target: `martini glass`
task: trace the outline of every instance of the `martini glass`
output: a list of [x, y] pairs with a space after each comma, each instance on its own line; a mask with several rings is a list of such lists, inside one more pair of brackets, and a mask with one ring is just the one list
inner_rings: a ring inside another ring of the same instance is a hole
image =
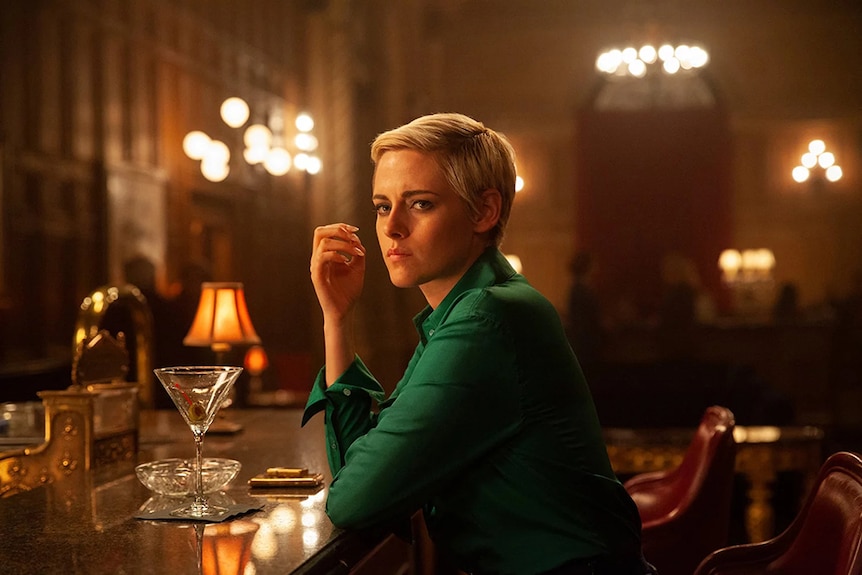
[[241, 367], [225, 366], [190, 366], [154, 369], [155, 373], [193, 433], [196, 453], [194, 501], [186, 506], [171, 512], [172, 515], [186, 517], [204, 519], [215, 517], [225, 512], [226, 508], [209, 504], [203, 492], [202, 470], [203, 466], [202, 449], [203, 439], [219, 408], [233, 386], [242, 369]]

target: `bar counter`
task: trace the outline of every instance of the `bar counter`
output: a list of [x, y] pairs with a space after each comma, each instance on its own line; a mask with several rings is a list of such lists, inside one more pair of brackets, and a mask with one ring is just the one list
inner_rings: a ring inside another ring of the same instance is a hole
[[[263, 508], [221, 523], [205, 523], [135, 519], [140, 510], [168, 505], [139, 482], [130, 463], [71, 475], [71, 478], [0, 499], [0, 572], [22, 574], [70, 573], [103, 574], [195, 574], [211, 572], [211, 559], [254, 564], [244, 572], [259, 575], [295, 573], [308, 574], [345, 572], [383, 540], [383, 533], [341, 531], [333, 526], [323, 510], [330, 475], [326, 458], [321, 416], [313, 419], [304, 429], [300, 427], [301, 409], [228, 410], [228, 415], [244, 429], [232, 435], [208, 433], [203, 444], [203, 457], [221, 457], [239, 460], [243, 468], [226, 491], [213, 495], [220, 502], [259, 505]], [[175, 409], [142, 412], [137, 463], [173, 457], [191, 458], [195, 454], [192, 433]], [[263, 492], [247, 487], [248, 479], [274, 466], [306, 468], [324, 474], [324, 488], [271, 489]], [[251, 526], [253, 537], [244, 547], [251, 552], [243, 559], [241, 528]]]

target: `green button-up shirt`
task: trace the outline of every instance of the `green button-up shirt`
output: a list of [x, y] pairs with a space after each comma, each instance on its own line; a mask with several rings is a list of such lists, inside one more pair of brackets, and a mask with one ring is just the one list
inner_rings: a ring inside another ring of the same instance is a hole
[[[322, 370], [310, 394], [303, 421], [325, 409], [327, 450], [333, 477], [326, 509], [335, 526], [362, 527], [408, 515], [424, 505], [429, 531], [437, 546], [462, 569], [479, 573], [524, 574], [540, 573], [577, 557], [639, 553], [640, 521], [636, 507], [612, 471], [589, 390], [553, 305], [512, 269], [498, 249], [489, 249], [479, 258], [435, 310], [428, 307], [413, 319], [421, 339], [404, 375], [389, 398], [359, 358], [327, 389]], [[379, 413], [371, 412], [371, 400], [379, 401]]]

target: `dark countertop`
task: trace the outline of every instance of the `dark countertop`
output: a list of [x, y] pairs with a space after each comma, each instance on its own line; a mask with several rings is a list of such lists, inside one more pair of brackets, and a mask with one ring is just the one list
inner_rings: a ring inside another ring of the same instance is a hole
[[[263, 508], [226, 523], [206, 525], [175, 521], [153, 521], [133, 518], [142, 508], [162, 505], [137, 479], [131, 466], [101, 469], [0, 500], [0, 572], [22, 574], [70, 573], [95, 574], [177, 574], [209, 572], [199, 565], [200, 540], [206, 554], [215, 541], [220, 553], [240, 540], [229, 534], [250, 520], [259, 526], [251, 544], [251, 559], [256, 575], [328, 572], [342, 561], [350, 565], [380, 540], [373, 535], [336, 530], [324, 512], [326, 490], [273, 490], [266, 494], [248, 488], [247, 479], [273, 466], [300, 467], [324, 474], [326, 486], [330, 479], [324, 444], [322, 417], [315, 418], [304, 428], [300, 427], [301, 410], [229, 410], [231, 417], [245, 428], [233, 435], [207, 434], [203, 447], [204, 457], [225, 457], [239, 460], [243, 466], [236, 480], [219, 496], [230, 502], [260, 504]], [[175, 410], [142, 413], [138, 463], [172, 457], [194, 457], [193, 435]]]

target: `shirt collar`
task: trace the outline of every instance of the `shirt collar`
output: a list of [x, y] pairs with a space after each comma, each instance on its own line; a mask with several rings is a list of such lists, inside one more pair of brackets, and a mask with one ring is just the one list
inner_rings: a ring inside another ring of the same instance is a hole
[[473, 289], [479, 289], [491, 286], [511, 278], [516, 273], [505, 257], [497, 247], [491, 246], [484, 251], [464, 274], [441, 302], [435, 310], [428, 305], [412, 319], [423, 343], [431, 336], [436, 328], [448, 314], [449, 310], [462, 294]]

